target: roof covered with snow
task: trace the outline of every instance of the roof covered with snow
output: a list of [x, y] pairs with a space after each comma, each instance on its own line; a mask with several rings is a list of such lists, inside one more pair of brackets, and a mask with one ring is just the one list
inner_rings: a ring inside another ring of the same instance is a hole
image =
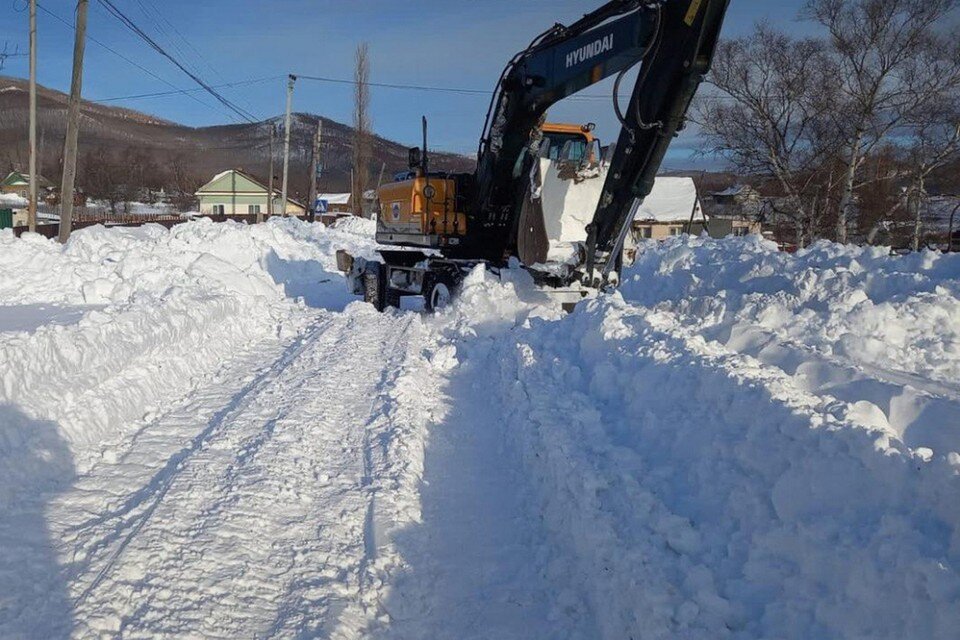
[[651, 192], [643, 202], [635, 217], [635, 221], [670, 222], [690, 221], [692, 211], [696, 211], [694, 220], [703, 221], [703, 211], [698, 197], [696, 185], [691, 177], [658, 177]]
[[0, 193], [0, 208], [15, 208], [26, 207], [28, 204], [27, 200], [16, 194], [10, 193]]
[[349, 204], [351, 195], [350, 193], [321, 193], [316, 197], [321, 200], [326, 200], [329, 205], [344, 205]]

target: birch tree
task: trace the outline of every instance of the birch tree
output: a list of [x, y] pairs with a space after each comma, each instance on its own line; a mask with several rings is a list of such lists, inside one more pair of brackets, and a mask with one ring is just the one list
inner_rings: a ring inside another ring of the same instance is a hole
[[772, 177], [785, 193], [789, 207], [778, 209], [778, 213], [791, 219], [797, 232], [797, 243], [802, 246], [809, 237], [817, 233], [816, 219], [820, 194], [812, 185], [821, 177], [826, 159], [831, 156], [830, 138], [823, 135], [824, 123], [837, 98], [836, 69], [822, 42], [815, 39], [795, 39], [760, 24], [752, 35], [720, 43], [708, 81], [719, 91], [703, 97], [698, 103], [694, 118], [700, 126], [709, 151], [727, 157], [740, 172]]
[[839, 158], [844, 171], [841, 193], [837, 207], [836, 239], [840, 242], [847, 242], [851, 207], [854, 203], [858, 174], [866, 158], [906, 124], [911, 115], [955, 88], [960, 82], [960, 61], [956, 45], [938, 33], [937, 28], [958, 4], [957, 0], [808, 0], [804, 14], [826, 28], [833, 57], [836, 61], [841, 98], [833, 112], [832, 125], [839, 138]]

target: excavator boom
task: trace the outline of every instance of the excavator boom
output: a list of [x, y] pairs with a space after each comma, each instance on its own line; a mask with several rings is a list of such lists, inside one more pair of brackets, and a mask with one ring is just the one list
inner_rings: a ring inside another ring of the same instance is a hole
[[516, 227], [525, 188], [525, 162], [531, 162], [537, 150], [531, 140], [547, 110], [556, 102], [617, 74], [616, 90], [626, 70], [643, 63], [629, 101], [624, 110], [613, 99], [622, 126], [601, 200], [588, 231], [586, 280], [595, 280], [593, 273], [609, 274], [636, 200], [646, 197], [672, 138], [681, 130], [690, 101], [709, 68], [729, 0], [613, 0], [569, 26], [555, 25], [512, 59], [503, 73], [491, 105], [479, 151], [476, 175], [478, 202], [470, 216], [477, 232], [471, 245], [491, 259], [515, 253]]

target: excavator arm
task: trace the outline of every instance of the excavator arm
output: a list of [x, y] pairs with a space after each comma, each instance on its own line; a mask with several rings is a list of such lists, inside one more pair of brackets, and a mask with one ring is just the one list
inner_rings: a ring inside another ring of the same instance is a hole
[[471, 215], [475, 237], [472, 249], [496, 261], [515, 251], [517, 219], [526, 188], [525, 177], [537, 151], [536, 134], [547, 110], [556, 102], [617, 74], [616, 93], [624, 73], [642, 61], [643, 65], [625, 111], [615, 104], [622, 127], [601, 200], [588, 231], [586, 279], [596, 280], [595, 274], [607, 275], [615, 262], [613, 258], [623, 240], [636, 199], [646, 197], [672, 137], [682, 128], [687, 108], [709, 65], [729, 0], [613, 0], [569, 26], [556, 25], [534, 40], [529, 47], [515, 56], [504, 70], [491, 103], [479, 149], [476, 177], [477, 205]]

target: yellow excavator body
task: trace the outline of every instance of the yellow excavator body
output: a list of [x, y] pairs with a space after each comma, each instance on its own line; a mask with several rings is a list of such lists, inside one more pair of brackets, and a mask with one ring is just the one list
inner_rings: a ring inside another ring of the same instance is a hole
[[[410, 178], [382, 185], [378, 191], [379, 209], [377, 231], [377, 242], [412, 246], [437, 247], [454, 244], [468, 233], [467, 217], [464, 211], [465, 197], [458, 193], [456, 180], [439, 176], [428, 177], [417, 175]], [[545, 143], [550, 147], [545, 153], [552, 159], [580, 159], [588, 153], [593, 160], [593, 125], [561, 123], [545, 123], [542, 129]], [[565, 153], [574, 157], [562, 158]]]

